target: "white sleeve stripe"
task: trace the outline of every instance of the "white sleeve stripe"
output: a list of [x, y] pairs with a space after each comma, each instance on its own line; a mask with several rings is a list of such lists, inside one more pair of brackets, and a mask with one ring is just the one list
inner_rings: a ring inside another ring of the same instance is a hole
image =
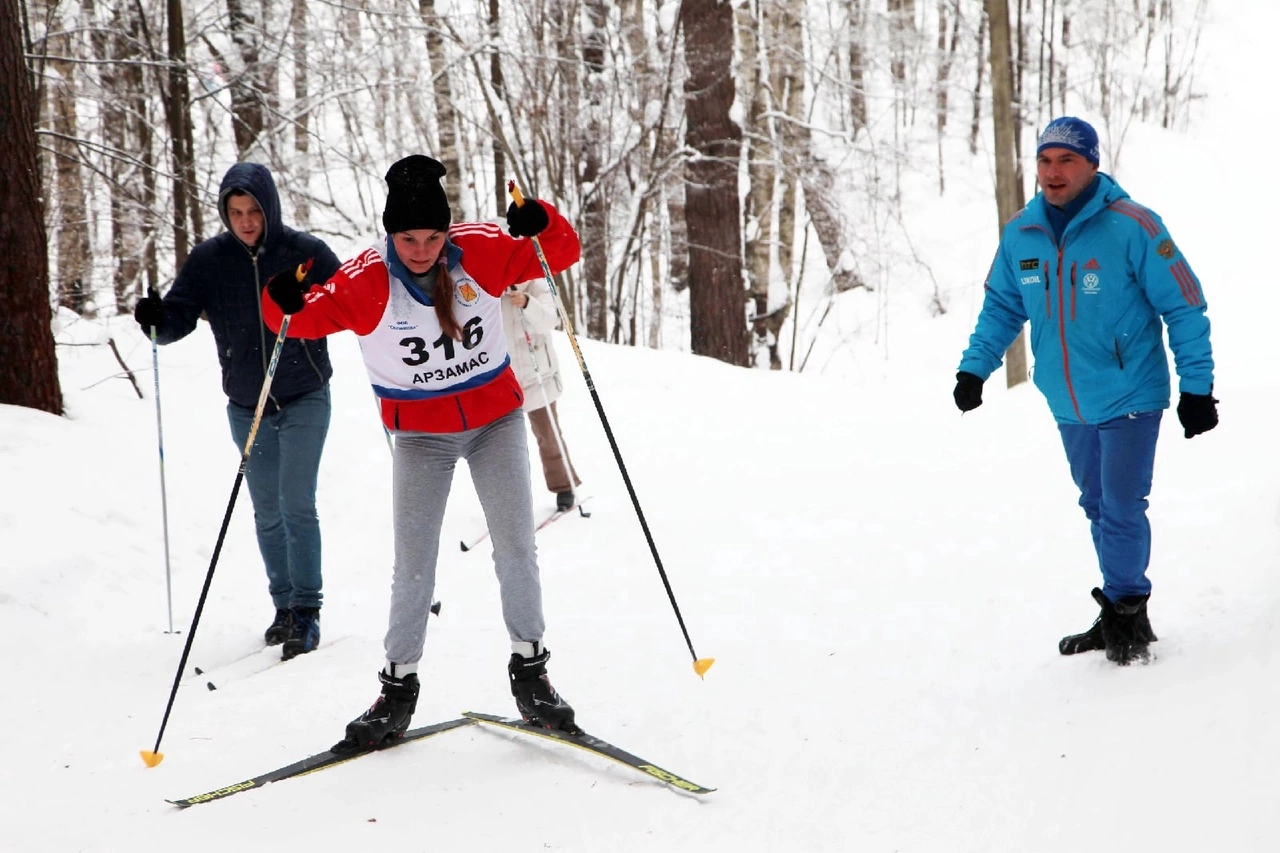
[[459, 235], [469, 236], [474, 235], [491, 236], [497, 234], [501, 234], [501, 228], [495, 223], [465, 223], [451, 227], [449, 232], [450, 236]]

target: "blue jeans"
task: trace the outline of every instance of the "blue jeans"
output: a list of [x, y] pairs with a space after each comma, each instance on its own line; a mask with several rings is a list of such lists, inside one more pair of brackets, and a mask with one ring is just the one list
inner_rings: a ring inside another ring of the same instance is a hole
[[[321, 539], [316, 503], [318, 468], [330, 421], [331, 406], [328, 386], [285, 404], [279, 411], [262, 417], [244, 474], [253, 506], [257, 539], [269, 582], [269, 591], [276, 608], [319, 608], [322, 602]], [[233, 439], [243, 453], [255, 411], [229, 402], [227, 408]]]
[[1151, 529], [1146, 513], [1153, 476], [1154, 458], [1162, 411], [1133, 413], [1101, 424], [1058, 424], [1073, 478], [1081, 493], [1079, 502], [1091, 524], [1091, 531], [1104, 582], [1102, 590], [1111, 602], [1125, 596], [1148, 595], [1152, 586], [1146, 576], [1151, 550]]

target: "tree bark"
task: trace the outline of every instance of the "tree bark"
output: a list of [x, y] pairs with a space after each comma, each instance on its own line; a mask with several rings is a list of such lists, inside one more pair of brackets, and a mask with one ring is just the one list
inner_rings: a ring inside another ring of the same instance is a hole
[[[200, 215], [192, 195], [195, 184], [194, 147], [189, 112], [190, 98], [185, 62], [185, 28], [181, 0], [167, 0], [166, 11], [168, 30], [169, 85], [165, 104], [173, 169], [172, 189], [173, 193], [173, 220], [175, 265], [178, 269], [185, 261], [191, 245], [200, 239]], [[239, 118], [233, 117], [238, 152], [243, 150], [240, 146], [242, 132]], [[233, 114], [237, 91], [233, 85]], [[192, 222], [192, 230], [188, 232], [188, 221]]]
[[867, 95], [865, 77], [867, 61], [866, 32], [866, 0], [849, 0], [848, 18], [850, 23], [849, 54], [850, 94], [850, 111], [852, 123], [852, 139], [856, 140], [859, 133], [867, 128], [868, 118]]
[[[82, 158], [77, 140], [80, 132], [77, 102], [77, 65], [69, 59], [80, 50], [74, 35], [63, 33], [54, 42], [57, 55], [49, 59], [50, 84], [47, 90], [50, 100], [54, 178], [53, 232], [56, 249], [56, 288], [59, 304], [78, 313], [84, 313], [87, 301], [86, 282], [91, 286], [89, 260], [91, 253], [87, 223], [87, 200], [81, 169]], [[49, 24], [52, 31], [64, 30], [64, 20], [54, 6]]]
[[0, 366], [0, 404], [23, 406], [61, 415], [63, 410], [49, 305], [47, 246], [40, 189], [35, 130], [36, 105], [20, 33], [19, 0], [0, 0], [0, 144], [6, 154], [0, 158], [0, 244], [9, 248], [0, 261]]
[[[582, 44], [583, 87], [585, 96], [585, 133], [582, 139], [581, 184], [584, 190], [581, 226], [582, 250], [582, 270], [587, 297], [587, 333], [592, 339], [605, 340], [608, 330], [607, 282], [609, 277], [608, 262], [608, 208], [606, 187], [602, 185], [601, 166], [601, 147], [604, 143], [605, 129], [608, 123], [602, 113], [606, 106], [605, 58], [607, 15], [603, 0], [586, 0], [583, 10], [586, 21]], [[622, 311], [620, 291], [615, 298], [616, 316], [620, 322]], [[615, 323], [615, 343], [618, 328]]]
[[[237, 153], [241, 159], [245, 158], [261, 137], [265, 126], [265, 101], [266, 83], [261, 59], [263, 23], [247, 8], [249, 0], [227, 0], [229, 28], [231, 38], [237, 49], [235, 56], [239, 67], [233, 68], [230, 85], [232, 126]], [[177, 20], [181, 20], [181, 4], [176, 0], [169, 0], [172, 14], [176, 6]], [[170, 50], [174, 48], [172, 28], [170, 34]]]
[[310, 39], [308, 30], [306, 0], [291, 0], [290, 29], [292, 39], [293, 81], [295, 109], [293, 131], [295, 159], [295, 180], [299, 185], [295, 197], [294, 216], [300, 230], [309, 231], [311, 226], [310, 213], [310, 191], [309, 187], [311, 115], [309, 62], [308, 57]]
[[[744, 220], [746, 227], [744, 251], [754, 317], [763, 318], [768, 312], [773, 241], [774, 195], [776, 167], [772, 137], [774, 124], [766, 115], [770, 109], [768, 79], [764, 71], [765, 56], [771, 37], [764, 12], [759, 3], [743, 3], [736, 11], [742, 56], [741, 73], [747, 103], [744, 150], [747, 160], [748, 187]], [[753, 322], [756, 350], [769, 347], [768, 331], [762, 318]], [[771, 365], [780, 368], [775, 347], [771, 354]]]
[[[499, 101], [505, 99], [505, 85], [500, 52], [497, 48], [500, 36], [500, 0], [489, 0], [489, 33], [492, 46], [490, 56], [490, 83]], [[492, 134], [493, 141], [492, 158], [494, 173], [495, 213], [500, 216], [504, 214], [509, 205], [506, 183], [507, 179], [505, 153], [498, 141], [502, 137], [501, 128], [494, 127]]]
[[[990, 63], [992, 83], [998, 218], [1000, 231], [1026, 203], [1017, 165], [1015, 116], [1013, 98], [1013, 67], [1011, 61], [1011, 36], [1007, 0], [985, 0], [990, 26], [991, 40]], [[1028, 379], [1024, 328], [1005, 354], [1007, 388], [1012, 388]]]
[[685, 140], [692, 153], [686, 165], [686, 215], [688, 223], [691, 351], [744, 367], [747, 363], [749, 331], [745, 319], [745, 294], [742, 278], [740, 207], [737, 184], [742, 132], [730, 115], [736, 87], [731, 71], [734, 45], [732, 5], [726, 0], [684, 0], [680, 13], [684, 38], [684, 57], [689, 71], [685, 83], [686, 127]]
[[443, 163], [452, 179], [443, 182], [448, 200], [456, 218], [462, 215], [461, 192], [463, 182], [458, 147], [458, 134], [449, 68], [445, 50], [442, 26], [438, 18], [434, 0], [419, 0], [419, 14], [425, 29], [426, 44], [432, 72], [432, 86], [435, 97], [434, 103], [436, 112], [438, 149], [434, 156]]

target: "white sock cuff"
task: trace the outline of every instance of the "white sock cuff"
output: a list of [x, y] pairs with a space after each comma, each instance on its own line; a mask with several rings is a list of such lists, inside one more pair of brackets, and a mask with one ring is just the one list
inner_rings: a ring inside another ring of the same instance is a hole
[[392, 678], [402, 679], [408, 675], [418, 672], [418, 663], [408, 664], [398, 664], [388, 660], [385, 665], [383, 671]]
[[525, 658], [531, 658], [542, 653], [543, 647], [541, 641], [528, 642], [526, 641], [516, 641], [511, 643], [513, 652]]

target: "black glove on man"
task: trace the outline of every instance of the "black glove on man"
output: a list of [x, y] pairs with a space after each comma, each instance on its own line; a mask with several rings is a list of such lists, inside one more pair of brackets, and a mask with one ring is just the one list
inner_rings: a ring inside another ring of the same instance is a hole
[[148, 295], [138, 300], [135, 306], [133, 314], [134, 318], [149, 337], [152, 333], [153, 329], [157, 329], [164, 324], [165, 314], [163, 304], [160, 297], [154, 290], [150, 290]]
[[284, 314], [291, 315], [301, 311], [305, 305], [304, 296], [314, 285], [307, 273], [312, 262], [309, 260], [297, 269], [289, 268], [270, 277], [266, 286], [269, 296], [280, 308]]
[[967, 372], [961, 371], [956, 374], [957, 382], [953, 394], [956, 405], [963, 412], [967, 412], [977, 408], [982, 404], [982, 393], [984, 381], [977, 376]]
[[1185, 438], [1189, 439], [1197, 435], [1211, 430], [1218, 425], [1218, 415], [1216, 409], [1217, 400], [1211, 394], [1201, 395], [1182, 392], [1177, 409], [1178, 418], [1184, 429]]
[[544, 207], [537, 200], [527, 199], [521, 207], [512, 202], [509, 207], [506, 214], [509, 233], [514, 237], [533, 237], [542, 232], [549, 225], [549, 217]]

